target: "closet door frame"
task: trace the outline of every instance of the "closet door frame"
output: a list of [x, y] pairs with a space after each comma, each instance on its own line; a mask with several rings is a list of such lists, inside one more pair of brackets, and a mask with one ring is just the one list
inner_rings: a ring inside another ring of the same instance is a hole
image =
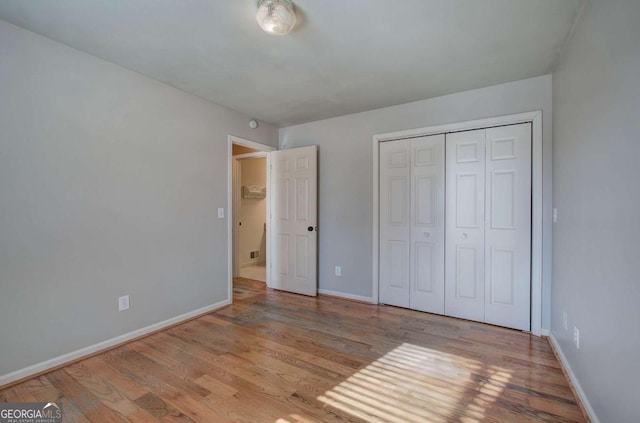
[[379, 143], [386, 141], [408, 139], [423, 136], [440, 134], [523, 123], [532, 123], [532, 238], [531, 261], [531, 333], [538, 336], [542, 336], [542, 257], [543, 215], [542, 202], [543, 198], [542, 185], [542, 111], [530, 112], [456, 123], [374, 135], [372, 140], [373, 154], [373, 214], [372, 231], [373, 235], [372, 258], [372, 294], [371, 303], [379, 304]]

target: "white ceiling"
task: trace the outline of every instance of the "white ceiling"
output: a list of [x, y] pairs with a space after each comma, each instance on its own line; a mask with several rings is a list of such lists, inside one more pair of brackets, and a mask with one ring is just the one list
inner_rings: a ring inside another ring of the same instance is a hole
[[278, 126], [284, 126], [383, 107], [550, 73], [572, 25], [582, 0], [295, 0], [300, 24], [286, 37], [275, 37], [262, 32], [255, 21], [256, 4], [253, 0], [0, 0], [0, 18], [37, 33], [164, 82], [188, 92]]

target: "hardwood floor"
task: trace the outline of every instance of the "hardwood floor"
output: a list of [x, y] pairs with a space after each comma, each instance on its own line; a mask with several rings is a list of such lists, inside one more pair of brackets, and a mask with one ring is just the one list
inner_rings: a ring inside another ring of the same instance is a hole
[[311, 298], [264, 289], [263, 283], [240, 279], [234, 283], [234, 305], [173, 328], [25, 382], [0, 392], [0, 401], [35, 401], [62, 402], [67, 422], [301, 422], [324, 421], [457, 422], [524, 422], [528, 421], [579, 422], [585, 421], [559, 365], [546, 340], [511, 330], [387, 306], [375, 306], [326, 297]]

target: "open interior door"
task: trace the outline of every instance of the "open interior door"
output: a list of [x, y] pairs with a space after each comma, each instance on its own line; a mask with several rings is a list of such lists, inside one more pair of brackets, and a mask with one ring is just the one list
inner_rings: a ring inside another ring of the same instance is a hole
[[270, 152], [270, 197], [271, 207], [270, 226], [271, 230], [270, 241], [269, 279], [271, 288], [312, 296], [317, 296], [317, 241], [318, 237], [317, 218], [317, 146], [304, 147]]

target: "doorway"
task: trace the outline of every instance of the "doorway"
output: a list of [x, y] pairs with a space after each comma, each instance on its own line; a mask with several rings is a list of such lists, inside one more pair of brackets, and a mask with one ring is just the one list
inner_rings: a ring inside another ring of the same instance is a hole
[[[248, 269], [251, 277], [257, 277], [251, 271], [263, 273], [259, 265], [266, 262], [266, 287], [312, 296], [317, 295], [317, 249], [318, 235], [317, 212], [317, 167], [318, 151], [315, 145], [277, 151], [277, 148], [229, 135], [228, 140], [228, 211], [228, 299], [233, 303], [234, 287], [234, 278], [239, 276]], [[242, 242], [236, 242], [245, 224], [241, 217], [242, 199], [254, 200], [264, 196], [266, 211], [260, 222], [261, 227], [255, 235], [259, 242], [250, 245], [241, 258], [242, 250], [236, 253], [237, 247], [242, 248]], [[265, 158], [266, 185], [248, 180], [243, 184], [240, 172], [242, 160]], [[261, 263], [262, 256], [267, 258]], [[257, 269], [251, 269], [255, 263]]]
[[266, 275], [267, 191], [267, 181], [266, 152], [251, 151], [246, 147], [234, 145], [234, 203], [233, 215], [234, 225], [234, 276], [249, 279], [266, 282]]
[[228, 191], [229, 217], [229, 298], [233, 299], [233, 278], [242, 278], [268, 284], [267, 264], [269, 263], [268, 232], [267, 217], [269, 212], [268, 195], [268, 172], [269, 160], [268, 153], [276, 148], [235, 137], [229, 136], [228, 143], [229, 165], [229, 187]]

